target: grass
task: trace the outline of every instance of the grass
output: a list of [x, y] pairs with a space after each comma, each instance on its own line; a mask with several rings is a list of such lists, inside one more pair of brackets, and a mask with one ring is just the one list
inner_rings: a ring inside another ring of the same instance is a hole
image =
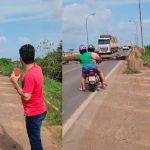
[[13, 71], [13, 68], [17, 67], [20, 68], [22, 74], [23, 72], [23, 68], [18, 64], [13, 63], [11, 60], [12, 59], [6, 58], [0, 58], [0, 69], [3, 73], [3, 75], [8, 76], [10, 76]]
[[148, 66], [150, 66], [150, 45], [146, 46], [145, 47], [145, 51], [142, 55], [142, 59], [148, 63]]
[[134, 74], [141, 73], [135, 69], [128, 69], [123, 73], [128, 74]]
[[58, 112], [54, 111], [50, 106], [47, 102], [47, 105], [48, 110], [47, 114], [47, 118], [46, 118], [49, 122], [50, 124], [54, 124], [61, 125], [62, 123], [61, 115], [62, 113], [62, 83], [59, 82], [48, 78], [49, 77], [44, 77], [44, 94], [46, 101], [46, 102], [48, 101], [49, 102], [57, 108], [58, 108]]
[[[55, 125], [61, 125], [62, 123], [61, 115], [62, 111], [62, 83], [59, 82], [51, 79], [47, 77], [44, 77], [44, 94], [47, 104], [46, 102], [48, 110], [47, 111], [47, 116], [46, 121], [47, 119], [49, 123]], [[14, 67], [18, 67], [18, 65], [13, 63], [11, 60], [11, 59], [4, 58], [0, 58], [0, 69], [3, 73], [3, 75], [10, 76], [12, 72]], [[53, 109], [49, 106], [49, 102], [57, 108], [58, 108], [58, 112], [51, 110]], [[20, 65], [19, 67], [21, 71], [21, 75], [23, 75], [23, 69]], [[19, 80], [19, 84], [21, 85], [21, 80]]]
[[11, 74], [13, 69], [13, 65], [11, 59], [5, 58], [0, 58], [0, 69], [3, 73], [3, 75], [11, 76], [9, 75]]

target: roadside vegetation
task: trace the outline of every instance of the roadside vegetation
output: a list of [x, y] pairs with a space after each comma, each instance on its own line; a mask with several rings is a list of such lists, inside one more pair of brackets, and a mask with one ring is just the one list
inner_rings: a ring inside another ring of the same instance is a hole
[[41, 51], [45, 51], [46, 55], [42, 58], [36, 58], [36, 62], [42, 67], [43, 71], [44, 75], [53, 79], [61, 82], [62, 80], [62, 41], [60, 41], [59, 45], [55, 50], [51, 48], [52, 43], [51, 45], [50, 41], [46, 40], [42, 42], [41, 42], [39, 46], [38, 45], [37, 50]]
[[139, 47], [135, 47], [132, 51], [127, 58], [127, 68], [125, 72], [123, 73], [130, 74], [134, 74], [141, 73], [142, 68], [146, 61], [150, 60], [149, 57], [150, 59], [150, 50], [147, 50], [150, 48], [149, 46], [149, 48], [147, 47], [146, 46], [146, 51], [144, 51], [144, 49]]
[[[44, 91], [45, 99], [47, 106], [48, 110], [46, 119], [48, 123], [48, 124], [55, 125], [61, 125], [62, 123], [62, 115], [61, 117], [62, 111], [62, 82], [61, 84], [62, 78], [62, 60], [61, 62], [62, 56], [62, 52], [61, 54], [62, 48], [62, 41], [60, 41], [60, 43], [56, 50], [51, 50], [50, 46], [46, 44], [50, 42], [48, 40], [44, 40], [46, 41], [40, 43], [40, 47], [41, 49], [45, 47], [47, 47], [48, 50], [46, 54], [41, 58], [36, 58], [36, 63], [38, 63], [42, 68], [44, 76]], [[2, 71], [3, 75], [10, 76], [12, 72], [14, 67], [19, 67], [21, 71], [21, 74], [23, 74], [23, 70], [19, 62], [14, 62], [10, 59], [6, 58], [0, 58], [0, 71]], [[38, 49], [39, 51], [39, 46]]]
[[150, 45], [146, 45], [148, 46], [145, 46], [145, 50], [143, 54], [142, 53], [142, 58], [148, 65], [150, 68]]
[[10, 74], [11, 74], [13, 69], [15, 66], [12, 62], [12, 60], [7, 58], [0, 58], [0, 71], [4, 72], [3, 73], [3, 75], [10, 76]]
[[47, 106], [48, 109], [47, 116], [46, 120], [48, 120], [49, 124], [57, 125], [61, 125], [62, 119], [61, 120], [62, 116], [61, 118], [62, 110], [62, 83], [59, 82], [55, 80], [49, 78], [45, 76], [44, 79], [44, 91], [45, 99]]
[[128, 74], [134, 74], [141, 73], [137, 70], [135, 69], [131, 69], [129, 68], [123, 73]]

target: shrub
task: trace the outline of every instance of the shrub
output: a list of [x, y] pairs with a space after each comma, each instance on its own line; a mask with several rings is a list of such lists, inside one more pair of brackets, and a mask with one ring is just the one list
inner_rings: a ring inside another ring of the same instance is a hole
[[[42, 68], [43, 70], [44, 75], [45, 75], [50, 78], [61, 82], [62, 80], [62, 41], [60, 41], [60, 43], [56, 50], [52, 50], [49, 48], [50, 49], [46, 56], [42, 58], [37, 58], [36, 61]], [[45, 43], [43, 42], [42, 44], [44, 45], [40, 46], [41, 49], [43, 47], [44, 50], [45, 44], [44, 46]], [[50, 45], [51, 44], [47, 44], [46, 42], [46, 45]]]
[[142, 55], [142, 59], [147, 62], [150, 67], [150, 45], [147, 46], [145, 46], [145, 51]]
[[2, 70], [3, 74], [3, 75], [7, 75], [10, 76], [12, 72], [13, 68], [13, 65], [11, 59], [7, 58], [1, 58], [0, 61], [0, 70]]

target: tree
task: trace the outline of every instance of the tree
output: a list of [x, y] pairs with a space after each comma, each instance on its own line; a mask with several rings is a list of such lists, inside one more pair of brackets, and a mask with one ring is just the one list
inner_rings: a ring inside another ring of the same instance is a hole
[[62, 39], [59, 44], [60, 45], [56, 48], [57, 49], [52, 51], [50, 46], [49, 49], [47, 45], [49, 45], [47, 39], [46, 42], [42, 43], [44, 42], [40, 43], [40, 49], [41, 49], [45, 47], [47, 47], [48, 51], [49, 50], [47, 54], [47, 55], [42, 58], [38, 58], [37, 61], [38, 64], [41, 65], [42, 68], [45, 75], [53, 79], [57, 80], [61, 82], [62, 80], [62, 46], [63, 48], [62, 43]]
[[42, 51], [47, 53], [48, 52], [52, 51], [52, 47], [54, 46], [54, 43], [49, 40], [45, 39], [47, 40], [44, 40], [41, 42], [40, 43], [37, 47], [37, 50]]

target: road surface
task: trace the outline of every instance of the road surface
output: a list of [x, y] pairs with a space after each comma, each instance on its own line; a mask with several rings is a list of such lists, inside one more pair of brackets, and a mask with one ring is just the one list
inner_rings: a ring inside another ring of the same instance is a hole
[[[80, 83], [81, 69], [81, 64], [71, 64], [69, 65], [64, 65], [63, 68], [63, 111], [64, 109], [63, 116], [63, 125], [67, 121], [76, 110], [86, 99], [91, 93], [92, 92], [87, 91], [84, 93], [80, 91], [79, 90]], [[100, 68], [103, 70], [105, 77], [119, 61], [117, 60], [111, 60], [109, 61], [104, 61], [100, 64]]]
[[109, 88], [102, 92], [97, 92], [96, 96], [92, 100], [88, 106], [72, 127], [67, 133], [63, 139], [63, 146], [64, 150], [126, 150], [150, 150], [150, 143], [149, 145], [150, 134], [149, 129], [150, 131], [150, 96], [149, 92], [150, 86], [150, 69], [145, 67], [141, 70], [139, 74], [122, 74], [126, 69], [126, 62], [123, 62], [113, 73], [109, 79]]

